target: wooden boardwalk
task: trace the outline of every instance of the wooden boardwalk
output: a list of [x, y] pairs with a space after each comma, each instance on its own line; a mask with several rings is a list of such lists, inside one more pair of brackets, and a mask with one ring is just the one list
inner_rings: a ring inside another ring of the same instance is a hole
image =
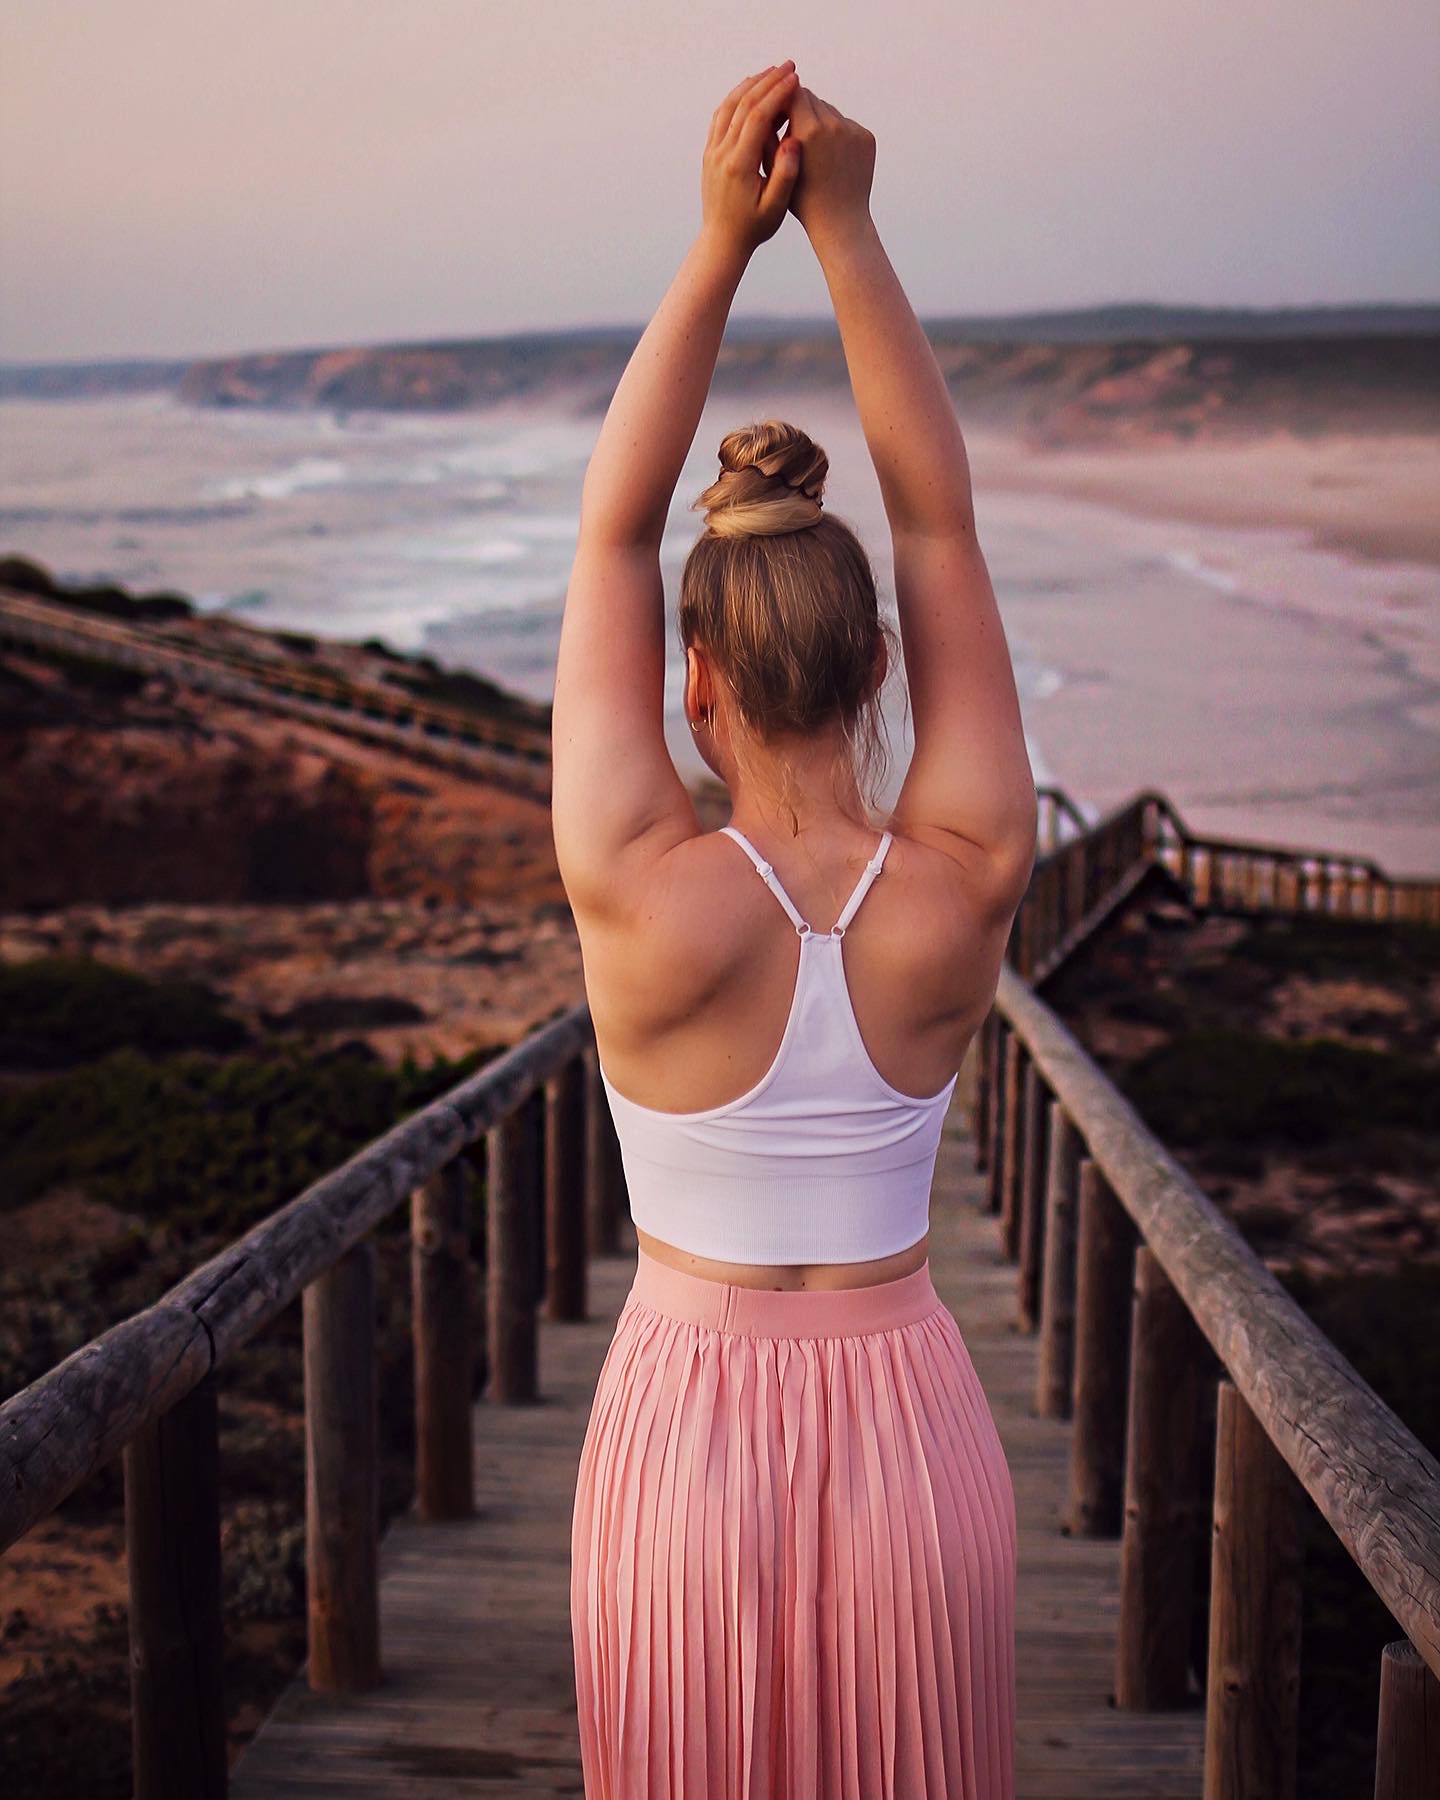
[[[594, 1260], [590, 1270], [591, 1321], [541, 1325], [539, 1406], [476, 1407], [477, 1515], [461, 1524], [393, 1523], [381, 1548], [383, 1686], [369, 1695], [336, 1699], [313, 1695], [297, 1678], [241, 1758], [231, 1784], [236, 1800], [292, 1800], [338, 1794], [385, 1797], [582, 1795], [568, 1614], [569, 1524], [580, 1446], [598, 1371], [633, 1271], [633, 1238], [624, 1222], [630, 1254]], [[936, 1172], [930, 1254], [937, 1287], [957, 1317], [992, 1406], [1012, 1470], [1020, 1529], [1019, 1571], [1017, 1800], [1195, 1800], [1202, 1792], [1203, 1715], [1198, 1701], [1185, 1711], [1119, 1714], [1109, 1703], [1118, 1601], [1117, 1544], [1061, 1534], [1068, 1473], [1069, 1426], [1031, 1414], [1035, 1342], [1014, 1328], [1015, 1269], [1001, 1258], [997, 1221], [984, 1211], [984, 1180], [974, 1172], [973, 1143], [958, 1106], [948, 1121]]]

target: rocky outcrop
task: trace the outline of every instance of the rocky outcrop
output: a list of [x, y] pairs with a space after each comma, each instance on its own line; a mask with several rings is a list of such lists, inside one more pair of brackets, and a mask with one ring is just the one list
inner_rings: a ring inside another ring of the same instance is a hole
[[258, 712], [156, 678], [116, 682], [83, 664], [55, 664], [8, 649], [0, 654], [0, 815], [5, 821], [5, 855], [0, 858], [0, 910], [51, 908], [73, 904], [305, 902], [400, 896], [431, 905], [466, 905], [488, 898], [537, 906], [563, 899], [544, 802], [352, 740], [316, 725]]
[[98, 900], [116, 903], [161, 897], [192, 901], [338, 899], [368, 893], [375, 828], [375, 804], [348, 770], [282, 744], [260, 744], [244, 729], [190, 729], [179, 724], [166, 728], [135, 726], [100, 732], [75, 726], [0, 736], [0, 809], [5, 814], [8, 853], [0, 864], [0, 907], [15, 908]]

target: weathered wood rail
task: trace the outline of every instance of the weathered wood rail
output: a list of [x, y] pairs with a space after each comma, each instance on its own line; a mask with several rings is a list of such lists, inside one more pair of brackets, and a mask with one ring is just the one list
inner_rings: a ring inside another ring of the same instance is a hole
[[[1300, 1487], [1313, 1499], [1407, 1636], [1386, 1652], [1377, 1748], [1377, 1800], [1432, 1792], [1440, 1648], [1440, 1466], [1314, 1328], [1043, 1003], [1038, 985], [1178, 847], [1181, 879], [1217, 847], [1187, 835], [1163, 797], [1147, 792], [1089, 826], [1064, 795], [1042, 795], [1042, 852], [1017, 919], [995, 1007], [981, 1035], [976, 1147], [1008, 1255], [1018, 1263], [1017, 1316], [1038, 1333], [1036, 1413], [1074, 1419], [1073, 1531], [1121, 1535], [1122, 1595], [1115, 1692], [1122, 1707], [1168, 1706], [1182, 1688], [1187, 1559], [1197, 1554], [1192, 1470], [1202, 1384], [1218, 1373], [1218, 1434], [1206, 1753], [1206, 1800], [1293, 1794], [1298, 1601], [1294, 1527]], [[136, 1315], [119, 1323], [0, 1407], [0, 1551], [118, 1454], [123, 1455], [130, 1598], [132, 1728], [136, 1794], [201, 1800], [227, 1789], [221, 1681], [219, 1371], [245, 1342], [303, 1296], [309, 1684], [337, 1694], [373, 1687], [380, 1675], [373, 1230], [401, 1205], [410, 1204], [416, 1408], [415, 1509], [421, 1520], [464, 1518], [474, 1507], [469, 1394], [474, 1334], [466, 1227], [473, 1172], [485, 1179], [487, 1343], [491, 1399], [509, 1403], [537, 1397], [537, 1319], [585, 1319], [588, 1257], [613, 1250], [625, 1199], [617, 1146], [599, 1078], [587, 1008], [571, 1010], [329, 1173]], [[1432, 917], [1437, 882], [1391, 880], [1367, 865], [1369, 902], [1384, 888], [1390, 917]], [[1303, 881], [1287, 891], [1302, 910], [1317, 890]]]
[[171, 679], [267, 711], [304, 720], [356, 739], [389, 748], [541, 798], [549, 797], [551, 776], [548, 733], [520, 722], [512, 725], [374, 683], [350, 682], [337, 676], [233, 648], [178, 642], [165, 626], [133, 624], [0, 588], [0, 639], [42, 654], [81, 655]]
[[[1037, 1336], [1036, 1413], [1073, 1420], [1070, 1530], [1121, 1539], [1121, 1604], [1115, 1667], [1116, 1704], [1145, 1710], [1186, 1701], [1192, 1578], [1208, 1507], [1211, 1541], [1205, 1757], [1205, 1800], [1293, 1800], [1296, 1790], [1301, 1598], [1300, 1505], [1308, 1495], [1406, 1635], [1383, 1652], [1375, 1800], [1415, 1800], [1440, 1788], [1440, 1464], [1316, 1327], [1065, 1028], [1037, 990], [1158, 861], [1202, 908], [1435, 921], [1440, 918], [1440, 882], [1392, 878], [1364, 859], [1193, 837], [1163, 796], [1148, 792], [1038, 858], [991, 1013], [981, 1031], [977, 1147], [1007, 1256], [1017, 1265], [1016, 1317]], [[1206, 1382], [1215, 1385], [1214, 1493], [1197, 1491]]]
[[536, 1398], [537, 1308], [553, 1319], [585, 1318], [587, 1257], [613, 1247], [624, 1196], [617, 1144], [600, 1085], [587, 1007], [567, 1012], [447, 1094], [390, 1130], [205, 1263], [145, 1309], [87, 1344], [0, 1408], [0, 1551], [14, 1542], [117, 1454], [123, 1455], [131, 1651], [132, 1732], [136, 1795], [199, 1799], [226, 1792], [221, 1655], [217, 1373], [244, 1343], [303, 1295], [309, 1681], [330, 1692], [366, 1688], [380, 1677], [377, 1589], [378, 1495], [373, 1229], [406, 1200], [410, 1200], [416, 1412], [416, 1511], [427, 1520], [467, 1516], [472, 1507], [470, 1408], [473, 1357], [467, 1224], [469, 1165], [482, 1165], [486, 1189], [487, 1318], [490, 1397], [511, 1402]]
[[1178, 877], [1196, 905], [1206, 910], [1241, 913], [1324, 914], [1350, 919], [1402, 920], [1440, 924], [1440, 880], [1428, 877], [1389, 877], [1373, 860], [1351, 855], [1257, 842], [1209, 838], [1190, 833], [1169, 800], [1158, 793], [1140, 795], [1147, 808], [1147, 850]]

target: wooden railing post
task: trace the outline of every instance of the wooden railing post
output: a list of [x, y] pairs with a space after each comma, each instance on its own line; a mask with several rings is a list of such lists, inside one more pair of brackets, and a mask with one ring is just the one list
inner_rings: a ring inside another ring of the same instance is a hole
[[1045, 878], [1046, 882], [1046, 924], [1044, 954], [1047, 959], [1054, 951], [1062, 938], [1064, 929], [1064, 901], [1063, 866], [1057, 862], [1047, 866]]
[[1197, 906], [1203, 909], [1213, 907], [1215, 900], [1215, 874], [1216, 852], [1208, 847], [1194, 846], [1196, 861], [1195, 899]]
[[1087, 881], [1089, 862], [1089, 840], [1084, 838], [1074, 841], [1068, 852], [1067, 867], [1068, 882], [1067, 923], [1067, 932], [1074, 927], [1083, 916], [1088, 906]]
[[529, 1176], [531, 1188], [531, 1207], [528, 1237], [531, 1299], [538, 1333], [539, 1315], [548, 1291], [549, 1225], [547, 1203], [549, 1135], [547, 1124], [547, 1097], [544, 1082], [527, 1097], [521, 1108], [529, 1136]]
[[993, 1065], [993, 1021], [995, 1016], [992, 1008], [980, 1025], [975, 1037], [975, 1050], [977, 1059], [974, 1095], [974, 1127], [973, 1131], [974, 1167], [977, 1172], [987, 1171], [991, 1149], [990, 1129], [991, 1121], [991, 1092], [995, 1077]]
[[1220, 1380], [1218, 1397], [1205, 1743], [1204, 1800], [1295, 1800], [1297, 1775], [1301, 1613], [1300, 1487], [1231, 1379]]
[[123, 1456], [129, 1608], [131, 1719], [135, 1800], [221, 1800], [228, 1790], [222, 1671], [223, 1656], [216, 1376], [212, 1373], [126, 1445]]
[[1137, 1234], [1131, 1219], [1098, 1165], [1086, 1155], [1079, 1165], [1074, 1393], [1074, 1429], [1071, 1441], [1068, 1524], [1074, 1536], [1114, 1537], [1122, 1524], [1129, 1341], [1129, 1305]]
[[1344, 862], [1331, 858], [1326, 863], [1326, 893], [1325, 910], [1329, 913], [1344, 913], [1346, 909], [1346, 888], [1348, 880], [1348, 868]]
[[1044, 1200], [1048, 1163], [1049, 1095], [1036, 1064], [1026, 1059], [1024, 1141], [1016, 1243], [1010, 1254], [1018, 1259], [1017, 1282], [1017, 1320], [1023, 1331], [1034, 1332], [1039, 1316], [1040, 1280], [1044, 1218]]
[[1000, 1218], [1002, 1228], [1012, 1202], [1011, 1195], [1018, 1178], [1018, 1163], [1020, 1140], [1020, 1111], [1022, 1095], [1024, 1049], [1017, 1032], [1007, 1029], [1004, 1035], [1003, 1096], [999, 1149], [991, 1189], [992, 1208]]
[[411, 1192], [412, 1321], [415, 1395], [416, 1512], [423, 1521], [467, 1518], [473, 1511], [473, 1456], [472, 1401], [474, 1354], [471, 1294], [473, 1274], [469, 1248], [467, 1163], [459, 1156]]
[[1026, 1076], [1030, 1059], [1017, 1034], [1012, 1035], [1013, 1055], [1007, 1063], [1006, 1115], [1004, 1129], [1004, 1167], [1001, 1186], [1000, 1230], [1003, 1254], [1012, 1259], [1016, 1252], [1025, 1124], [1025, 1097], [1031, 1086]]
[[1324, 860], [1313, 857], [1306, 857], [1302, 865], [1303, 893], [1302, 903], [1303, 909], [1308, 912], [1322, 911], [1324, 906]]
[[1035, 1404], [1041, 1417], [1069, 1418], [1072, 1410], [1076, 1183], [1082, 1140], [1061, 1101], [1052, 1098], [1049, 1105], [1049, 1152], [1047, 1160], [1044, 1228]]
[[1028, 948], [1031, 925], [1030, 895], [1033, 890], [1027, 889], [1014, 916], [1007, 942], [1006, 957], [1023, 977], [1029, 978]]
[[581, 1321], [587, 1316], [585, 1070], [579, 1057], [570, 1059], [545, 1088], [546, 1317], [553, 1320]]
[[535, 1235], [539, 1227], [540, 1175], [534, 1107], [543, 1097], [534, 1093], [487, 1133], [488, 1206], [487, 1211], [487, 1262], [490, 1399], [503, 1403], [531, 1402], [538, 1398], [538, 1314], [535, 1272]]
[[375, 1245], [368, 1237], [346, 1251], [334, 1265], [305, 1288], [302, 1301], [306, 1453], [306, 1553], [309, 1630], [308, 1679], [312, 1690], [347, 1693], [375, 1687], [379, 1681], [378, 1537], [379, 1531]]
[[586, 1076], [585, 1131], [587, 1248], [589, 1256], [612, 1255], [617, 1251], [624, 1174], [617, 1178], [618, 1142], [593, 1043], [585, 1051]]
[[1431, 1800], [1440, 1790], [1440, 1680], [1429, 1670], [1417, 1649], [1407, 1638], [1384, 1646], [1381, 1665], [1374, 1800]]
[[987, 1129], [989, 1152], [987, 1164], [987, 1210], [992, 1214], [998, 1211], [1003, 1152], [1005, 1069], [1007, 1058], [1007, 1040], [1010, 1034], [998, 1009], [991, 1008], [990, 1023], [992, 1038], [990, 1057], [989, 1123]]
[[1189, 1635], [1195, 1543], [1195, 1504], [1200, 1372], [1198, 1329], [1152, 1251], [1143, 1242], [1136, 1250], [1131, 1332], [1124, 1509], [1120, 1559], [1120, 1612], [1117, 1647], [1115, 1701], [1121, 1709], [1148, 1710], [1184, 1705], [1188, 1697]]

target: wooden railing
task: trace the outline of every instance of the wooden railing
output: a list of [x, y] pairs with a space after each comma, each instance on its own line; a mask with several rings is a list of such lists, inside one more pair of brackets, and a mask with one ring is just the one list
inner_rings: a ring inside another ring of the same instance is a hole
[[1373, 860], [1351, 855], [1256, 842], [1200, 837], [1188, 831], [1171, 803], [1158, 793], [1147, 793], [1147, 848], [1178, 877], [1196, 904], [1206, 910], [1243, 913], [1319, 913], [1348, 918], [1440, 923], [1440, 881], [1430, 877], [1399, 878], [1388, 875]]
[[[1207, 1509], [1212, 1540], [1205, 1737], [1205, 1800], [1290, 1800], [1296, 1790], [1301, 1586], [1298, 1507], [1309, 1496], [1406, 1635], [1382, 1653], [1375, 1800], [1412, 1800], [1440, 1789], [1440, 1464], [1327, 1340], [1040, 998], [1037, 988], [1161, 860], [1200, 905], [1387, 918], [1434, 918], [1437, 882], [1393, 880], [1363, 860], [1193, 838], [1161, 795], [1146, 793], [1038, 860], [979, 1048], [975, 1144], [1007, 1258], [1017, 1265], [1016, 1319], [1037, 1337], [1036, 1413], [1073, 1420], [1068, 1531], [1120, 1538], [1121, 1588], [1115, 1671], [1116, 1704], [1141, 1710], [1186, 1702], [1193, 1579]], [[1216, 1381], [1213, 1494], [1196, 1491], [1206, 1381]]]
[[323, 670], [306, 670], [286, 661], [219, 645], [177, 642], [163, 627], [139, 626], [7, 590], [0, 590], [0, 642], [8, 641], [41, 653], [83, 655], [146, 673], [154, 673], [270, 711], [319, 723], [352, 737], [396, 749], [543, 798], [550, 793], [549, 733], [523, 722], [512, 725], [374, 683], [351, 682]]
[[1060, 787], [1040, 784], [1037, 788], [1037, 848], [1043, 853], [1057, 848], [1069, 838], [1084, 834], [1089, 828], [1088, 821], [1071, 797]]
[[487, 1352], [491, 1399], [519, 1403], [537, 1398], [537, 1318], [586, 1318], [587, 1257], [614, 1251], [624, 1197], [617, 1143], [598, 1075], [588, 1008], [573, 1009], [375, 1141], [137, 1313], [87, 1344], [0, 1408], [0, 1551], [9, 1546], [115, 1456], [123, 1453], [128, 1576], [133, 1758], [136, 1795], [208, 1800], [227, 1791], [223, 1700], [217, 1375], [243, 1344], [303, 1295], [309, 1684], [324, 1691], [358, 1691], [379, 1681], [375, 1227], [406, 1200], [410, 1201], [416, 1426], [415, 1508], [422, 1519], [459, 1518], [472, 1512], [472, 1330], [467, 1220], [472, 1167], [485, 1178]]
[[[1082, 830], [1047, 847], [1043, 833], [1028, 889], [1013, 925], [1007, 957], [1019, 974], [1038, 987], [1094, 929], [1121, 907], [1157, 865], [1175, 876], [1192, 904], [1203, 910], [1247, 913], [1324, 914], [1341, 918], [1440, 922], [1440, 879], [1390, 876], [1370, 859], [1242, 841], [1211, 839], [1190, 832], [1171, 803], [1160, 793], [1144, 790]], [[1040, 788], [1041, 817], [1080, 817], [1061, 790]]]
[[[1041, 794], [1053, 822], [1016, 924], [995, 1007], [981, 1034], [977, 1149], [1018, 1275], [1020, 1316], [1040, 1332], [1040, 1409], [1075, 1412], [1075, 1528], [1107, 1532], [1124, 1516], [1121, 1704], [1153, 1704], [1175, 1692], [1179, 1532], [1192, 1498], [1177, 1488], [1207, 1338], [1227, 1372], [1221, 1391], [1224, 1487], [1217, 1491], [1209, 1800], [1287, 1793], [1293, 1770], [1294, 1506], [1282, 1465], [1293, 1467], [1417, 1648], [1386, 1651], [1380, 1738], [1383, 1800], [1410, 1793], [1435, 1695], [1440, 1470], [1409, 1433], [1299, 1311], [1023, 980], [1037, 984], [1155, 869], [1161, 831], [1184, 832], [1161, 796], [1145, 793], [1089, 827], [1061, 792]], [[139, 1312], [87, 1344], [0, 1408], [0, 1551], [120, 1453], [124, 1463], [135, 1794], [209, 1800], [227, 1787], [221, 1678], [219, 1372], [243, 1344], [301, 1296], [305, 1401], [309, 1683], [333, 1691], [364, 1689], [380, 1678], [374, 1230], [404, 1202], [410, 1203], [416, 1424], [415, 1510], [429, 1520], [472, 1510], [472, 1331], [466, 1221], [473, 1173], [484, 1178], [489, 1396], [504, 1403], [536, 1398], [538, 1317], [585, 1318], [587, 1257], [615, 1250], [624, 1194], [617, 1143], [599, 1079], [588, 1009], [571, 1010], [349, 1159]]]

